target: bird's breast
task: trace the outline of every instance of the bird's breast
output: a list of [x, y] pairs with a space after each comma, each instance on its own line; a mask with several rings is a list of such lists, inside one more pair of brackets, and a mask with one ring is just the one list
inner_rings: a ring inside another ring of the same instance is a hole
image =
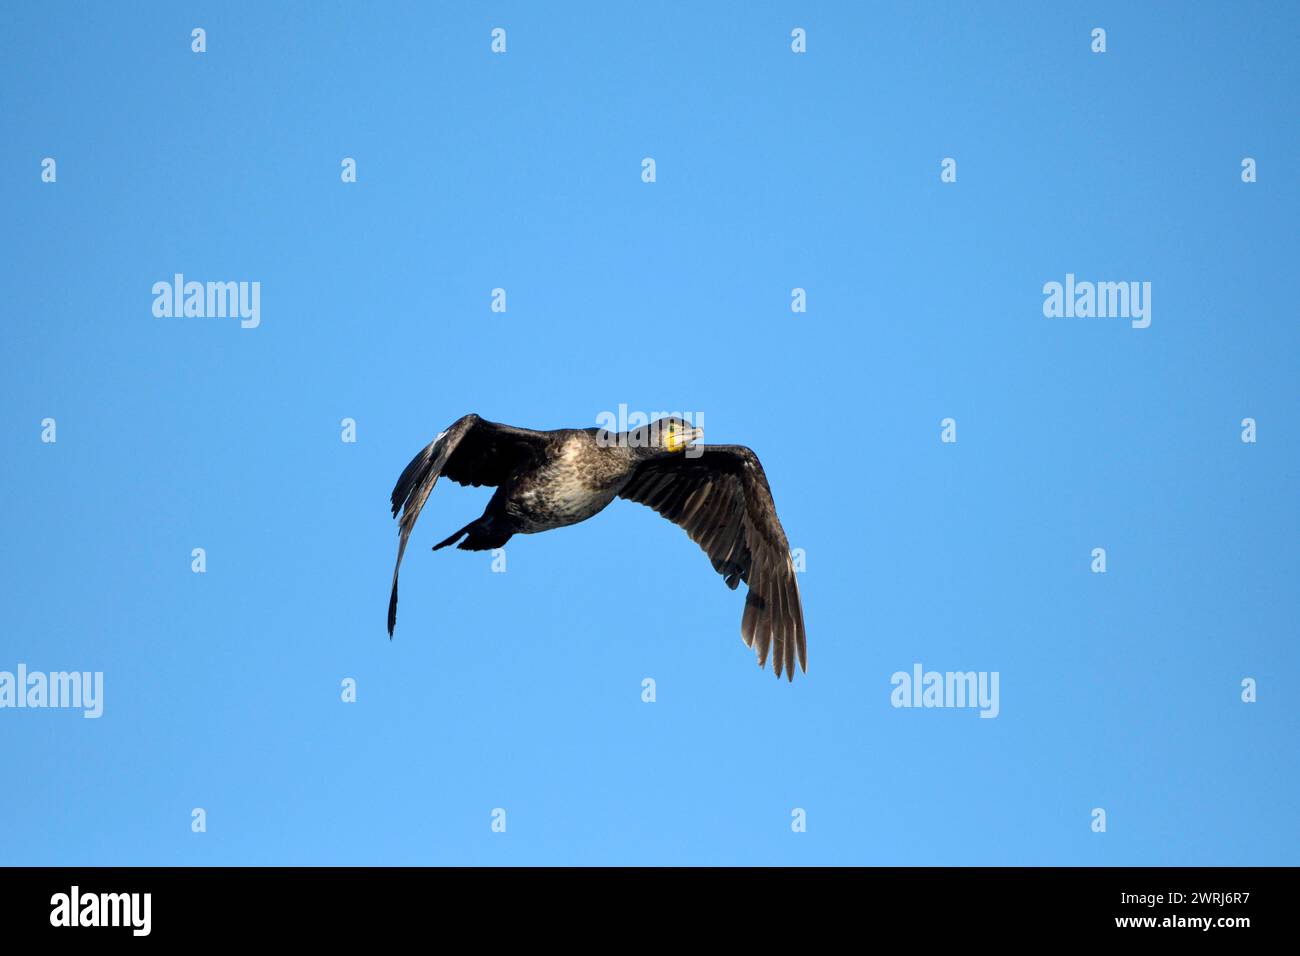
[[510, 495], [507, 508], [525, 530], [538, 531], [579, 522], [596, 514], [611, 502], [626, 479], [627, 467], [608, 457], [605, 451], [583, 441], [583, 437], [574, 437], [567, 442], [543, 465], [518, 483]]

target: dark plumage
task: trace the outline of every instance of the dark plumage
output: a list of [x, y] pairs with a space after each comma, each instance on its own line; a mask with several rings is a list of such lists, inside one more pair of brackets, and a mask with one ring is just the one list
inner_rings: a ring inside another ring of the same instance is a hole
[[761, 465], [751, 449], [735, 445], [694, 445], [703, 432], [679, 418], [665, 418], [622, 434], [592, 428], [536, 431], [489, 422], [472, 413], [456, 421], [409, 462], [391, 494], [393, 516], [401, 512], [399, 545], [388, 613], [388, 634], [393, 634], [396, 617], [398, 574], [411, 531], [438, 478], [443, 475], [460, 484], [497, 487], [483, 514], [434, 546], [434, 551], [458, 542], [459, 549], [482, 550], [502, 547], [515, 533], [534, 533], [577, 523], [603, 510], [616, 496], [645, 504], [684, 529], [704, 551], [732, 590], [742, 581], [749, 585], [740, 633], [763, 667], [771, 651], [776, 675], [793, 679], [795, 658], [806, 672], [806, 637], [798, 587], [788, 545]]

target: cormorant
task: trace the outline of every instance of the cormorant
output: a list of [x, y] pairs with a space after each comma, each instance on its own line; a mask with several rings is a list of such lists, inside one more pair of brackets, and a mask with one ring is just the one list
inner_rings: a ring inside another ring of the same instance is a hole
[[735, 445], [694, 445], [704, 433], [679, 417], [666, 417], [627, 432], [615, 433], [596, 428], [537, 431], [489, 422], [472, 413], [457, 420], [415, 456], [399, 477], [391, 497], [393, 517], [401, 511], [399, 544], [388, 613], [388, 629], [391, 639], [396, 619], [398, 573], [411, 530], [440, 475], [464, 485], [497, 487], [483, 514], [434, 546], [433, 551], [454, 544], [467, 551], [500, 548], [516, 533], [535, 533], [587, 520], [619, 497], [647, 505], [682, 528], [699, 544], [732, 590], [743, 580], [748, 587], [740, 634], [763, 668], [771, 649], [775, 673], [793, 680], [795, 656], [806, 672], [805, 627], [793, 563], [762, 466], [751, 448]]

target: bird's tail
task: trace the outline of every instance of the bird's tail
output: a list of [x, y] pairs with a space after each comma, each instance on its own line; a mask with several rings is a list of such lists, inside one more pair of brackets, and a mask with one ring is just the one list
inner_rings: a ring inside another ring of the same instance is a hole
[[495, 524], [490, 516], [484, 515], [474, 520], [434, 546], [435, 551], [455, 543], [465, 534], [465, 540], [460, 542], [457, 547], [462, 550], [479, 551], [503, 547], [512, 535], [512, 531], [500, 529]]

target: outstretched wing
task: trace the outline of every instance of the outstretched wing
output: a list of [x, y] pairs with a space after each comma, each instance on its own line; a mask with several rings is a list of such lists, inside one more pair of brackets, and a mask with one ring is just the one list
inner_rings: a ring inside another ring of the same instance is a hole
[[796, 652], [800, 666], [806, 671], [806, 636], [800, 597], [787, 539], [777, 515], [769, 486], [757, 456], [748, 447], [704, 445], [702, 456], [650, 459], [640, 464], [620, 496], [646, 505], [681, 527], [707, 553], [714, 567], [732, 590], [743, 580], [749, 587], [740, 631], [747, 645], [755, 648], [759, 665], [763, 667], [772, 648], [775, 674], [793, 680]]
[[548, 440], [546, 433], [486, 421], [473, 413], [459, 419], [424, 448], [405, 468], [393, 489], [391, 500], [394, 518], [401, 511], [399, 544], [388, 612], [388, 630], [391, 638], [395, 625], [398, 575], [409, 536], [421, 510], [440, 476], [444, 476], [462, 485], [496, 486], [543, 451]]

